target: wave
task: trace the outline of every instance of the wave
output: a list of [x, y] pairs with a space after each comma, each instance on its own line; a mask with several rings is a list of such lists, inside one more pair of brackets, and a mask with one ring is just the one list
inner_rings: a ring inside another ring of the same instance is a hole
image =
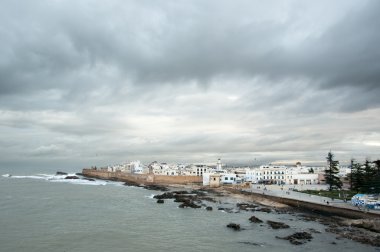
[[[117, 184], [113, 182], [111, 182], [111, 183], [107, 181], [92, 179], [85, 178], [85, 177], [74, 174], [61, 175], [51, 174], [47, 174], [25, 175], [17, 175], [5, 174], [1, 176], [4, 177], [12, 179], [30, 179], [43, 180], [51, 182], [56, 182], [67, 183], [83, 185], [98, 185]], [[65, 178], [69, 176], [73, 177], [67, 179]]]

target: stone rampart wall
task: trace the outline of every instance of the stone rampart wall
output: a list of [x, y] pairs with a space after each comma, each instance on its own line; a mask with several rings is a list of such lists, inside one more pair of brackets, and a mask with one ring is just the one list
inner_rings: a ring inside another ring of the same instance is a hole
[[162, 184], [166, 185], [173, 184], [189, 184], [193, 183], [200, 184], [202, 183], [202, 176], [167, 176], [163, 175], [143, 174], [133, 174], [121, 172], [110, 172], [101, 170], [89, 169], [83, 169], [82, 173], [84, 176], [97, 178], [101, 179], [122, 181], [125, 182], [129, 182], [145, 184]]

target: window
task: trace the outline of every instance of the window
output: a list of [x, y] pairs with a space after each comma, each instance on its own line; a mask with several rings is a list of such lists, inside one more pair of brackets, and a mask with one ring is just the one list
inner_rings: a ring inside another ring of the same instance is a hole
[[214, 176], [213, 180], [216, 181], [216, 178]]
[[228, 177], [225, 177], [225, 181], [229, 180], [228, 179]]

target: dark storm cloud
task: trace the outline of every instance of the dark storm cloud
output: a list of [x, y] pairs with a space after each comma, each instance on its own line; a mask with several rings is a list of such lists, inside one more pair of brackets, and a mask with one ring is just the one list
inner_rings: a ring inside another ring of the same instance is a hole
[[[81, 71], [95, 72], [97, 64], [109, 64], [136, 81], [156, 83], [165, 82], [180, 82], [184, 80], [197, 80], [203, 83], [217, 75], [236, 74], [274, 78], [296, 78], [300, 76], [312, 79], [324, 87], [359, 86], [379, 92], [379, 54], [377, 48], [380, 36], [376, 26], [380, 21], [378, 1], [372, 1], [360, 9], [351, 11], [341, 20], [317, 38], [307, 38], [294, 48], [289, 48], [281, 43], [282, 39], [290, 33], [288, 26], [294, 21], [292, 17], [285, 21], [276, 21], [274, 16], [271, 21], [261, 20], [241, 21], [248, 18], [249, 12], [240, 6], [227, 12], [223, 5], [202, 4], [198, 6], [186, 4], [156, 6], [142, 10], [146, 3], [121, 3], [113, 1], [110, 5], [92, 5], [88, 1], [73, 6], [68, 3], [60, 2], [49, 4], [24, 2], [23, 6], [8, 2], [3, 4], [2, 17], [2, 47], [5, 53], [1, 70], [0, 90], [2, 94], [30, 90], [56, 87], [63, 88], [75, 88], [76, 85], [90, 87], [100, 83], [91, 79], [84, 79], [79, 83], [73, 83], [74, 78], [83, 78]], [[245, 7], [255, 13], [255, 3]]]

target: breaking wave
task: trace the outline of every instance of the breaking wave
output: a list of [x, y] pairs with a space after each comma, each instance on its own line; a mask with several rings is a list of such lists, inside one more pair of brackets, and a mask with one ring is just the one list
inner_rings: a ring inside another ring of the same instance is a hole
[[32, 179], [49, 181], [50, 182], [78, 184], [83, 185], [105, 185], [110, 184], [119, 185], [120, 183], [118, 182], [108, 181], [93, 179], [86, 178], [82, 176], [74, 174], [61, 175], [51, 174], [47, 174], [25, 175], [17, 175], [5, 174], [1, 176], [4, 177], [12, 179]]

